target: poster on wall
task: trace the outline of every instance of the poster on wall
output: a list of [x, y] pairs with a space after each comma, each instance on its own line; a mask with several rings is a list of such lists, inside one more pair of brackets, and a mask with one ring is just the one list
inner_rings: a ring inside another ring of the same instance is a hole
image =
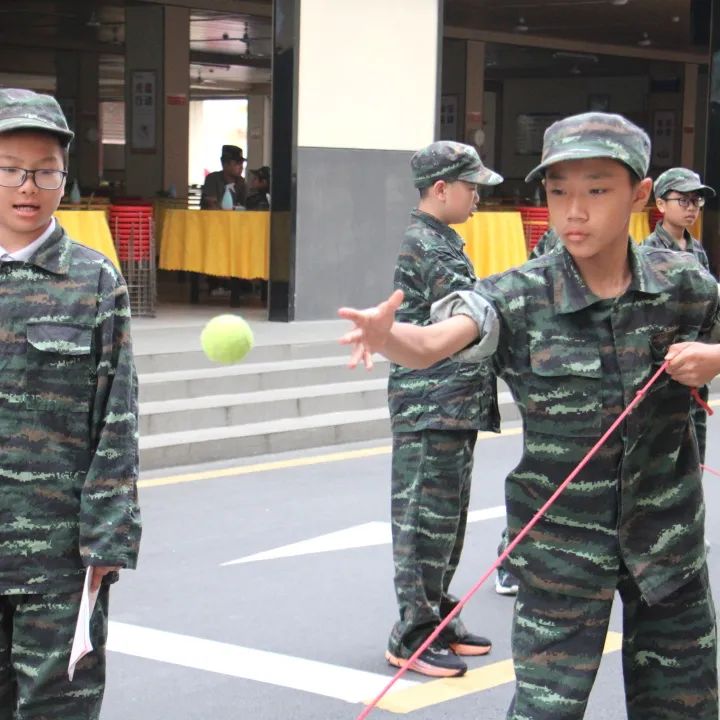
[[133, 150], [141, 150], [150, 151], [155, 149], [156, 143], [156, 71], [132, 71], [131, 127], [131, 146]]
[[515, 151], [517, 155], [539, 155], [542, 150], [544, 130], [558, 120], [562, 119], [563, 115], [550, 113], [529, 113], [518, 115], [516, 124]]
[[659, 168], [668, 168], [672, 166], [675, 137], [675, 112], [671, 110], [659, 110], [654, 113], [653, 118], [652, 157], [652, 166]]

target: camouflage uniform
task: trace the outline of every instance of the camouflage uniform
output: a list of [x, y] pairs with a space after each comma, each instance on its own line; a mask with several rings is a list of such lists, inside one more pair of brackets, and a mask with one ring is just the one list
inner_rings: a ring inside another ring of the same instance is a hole
[[[104, 649], [107, 626], [108, 585], [104, 582], [92, 619], [94, 652], [79, 662], [72, 685], [67, 678], [67, 667], [86, 566], [135, 567], [141, 531], [136, 486], [138, 466], [137, 425], [137, 380], [132, 357], [128, 292], [122, 277], [104, 256], [69, 239], [58, 225], [28, 259], [0, 261], [0, 302], [2, 309], [0, 344], [0, 435], [3, 451], [0, 467], [0, 491], [3, 497], [0, 525], [0, 720], [85, 720], [98, 718], [104, 685]], [[53, 132], [65, 146], [72, 136], [54, 99], [25, 91], [0, 91], [0, 133], [19, 128]]]
[[[670, 191], [699, 193], [704, 196], [715, 196], [714, 190], [708, 186], [702, 184], [698, 175], [689, 169], [683, 168], [671, 168], [660, 175], [654, 183], [654, 193], [656, 198], [663, 199]], [[678, 252], [687, 252], [709, 272], [710, 270], [708, 257], [701, 243], [685, 230], [686, 247], [683, 249], [663, 226], [662, 221], [656, 224], [654, 231], [644, 240], [644, 244], [654, 247], [664, 248]], [[693, 409], [693, 420], [698, 443], [701, 463], [704, 463], [706, 446], [707, 424], [707, 414], [702, 406], [696, 404]], [[709, 395], [709, 389], [706, 385], [699, 389], [700, 397], [707, 402]]]
[[[448, 591], [462, 551], [469, 500], [474, 447], [478, 429], [499, 431], [496, 380], [488, 364], [459, 364], [447, 359], [422, 372], [392, 365], [387, 389], [393, 434], [391, 509], [396, 592], [401, 617], [392, 630], [387, 649], [397, 657], [408, 657], [457, 602]], [[431, 304], [452, 290], [471, 288], [476, 279], [472, 264], [463, 251], [464, 241], [454, 230], [427, 213], [414, 210], [399, 252], [393, 284], [406, 295], [397, 316], [410, 324], [429, 325]], [[502, 178], [483, 167], [475, 150], [467, 146], [451, 142], [437, 142], [417, 153], [411, 161], [416, 188], [428, 187], [441, 178], [496, 185]], [[459, 618], [449, 627], [448, 638], [464, 636], [467, 632]]]
[[555, 230], [551, 227], [542, 235], [538, 242], [532, 250], [528, 259], [533, 259], [552, 252], [557, 252], [561, 250], [563, 246], [561, 239]]
[[[513, 720], [576, 720], [582, 717], [600, 659], [614, 592], [619, 588], [624, 604], [624, 669], [629, 720], [717, 719], [717, 650], [714, 609], [707, 577], [704, 541], [704, 506], [697, 448], [690, 420], [691, 391], [665, 374], [510, 556], [511, 569], [521, 579], [513, 623], [513, 653], [517, 682], [514, 700], [507, 717]], [[471, 315], [480, 329], [480, 341], [456, 356], [458, 362], [491, 356], [496, 371], [509, 385], [523, 418], [525, 436], [522, 459], [505, 481], [510, 537], [516, 536], [662, 363], [669, 345], [683, 341], [720, 341], [720, 315], [716, 282], [700, 266], [666, 250], [638, 246], [628, 241], [631, 286], [619, 297], [601, 301], [588, 289], [566, 248], [479, 283], [473, 292], [455, 293], [433, 306], [433, 321], [458, 313]], [[643, 132], [618, 116], [591, 114], [561, 120], [546, 131], [543, 163], [530, 178], [555, 161], [607, 156], [624, 162], [640, 176], [646, 171], [650, 143]]]

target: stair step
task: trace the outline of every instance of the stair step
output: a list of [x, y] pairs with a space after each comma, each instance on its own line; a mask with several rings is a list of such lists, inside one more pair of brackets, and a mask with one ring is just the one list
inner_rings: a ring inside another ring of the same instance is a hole
[[[305, 343], [289, 343], [270, 345], [256, 345], [243, 360], [243, 365], [335, 356], [348, 357], [348, 353], [335, 341], [324, 341]], [[138, 354], [134, 355], [138, 374], [145, 374], [198, 369], [217, 369], [218, 365], [209, 360], [200, 348], [199, 337], [195, 338], [191, 347], [184, 350]]]
[[[356, 381], [360, 373], [347, 370], [347, 356], [302, 359], [264, 363], [245, 363], [201, 369], [176, 370], [156, 373], [147, 373], [140, 376], [140, 399], [142, 403], [187, 398], [194, 398], [227, 393], [229, 389], [235, 394], [274, 389]], [[368, 375], [373, 378], [386, 377], [389, 370], [389, 362], [381, 357], [377, 357], [375, 369]]]
[[204, 428], [228, 426], [345, 411], [384, 407], [387, 403], [387, 379], [381, 377], [376, 379], [300, 387], [284, 388], [246, 393], [220, 394], [196, 398], [187, 398], [140, 403], [140, 432], [142, 436]]
[[150, 435], [140, 438], [141, 469], [146, 470], [214, 461], [261, 454], [266, 454], [331, 445], [386, 438], [390, 436], [389, 412], [386, 408], [340, 412], [246, 424]]

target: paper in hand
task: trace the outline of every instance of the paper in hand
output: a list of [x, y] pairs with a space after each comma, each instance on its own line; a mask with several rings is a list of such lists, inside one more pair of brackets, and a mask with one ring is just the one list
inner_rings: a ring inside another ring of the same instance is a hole
[[90, 635], [90, 620], [98, 593], [98, 591], [90, 591], [90, 585], [93, 571], [93, 567], [88, 567], [86, 573], [77, 620], [68, 669], [68, 677], [72, 682], [74, 673], [75, 667], [79, 660], [93, 650]]

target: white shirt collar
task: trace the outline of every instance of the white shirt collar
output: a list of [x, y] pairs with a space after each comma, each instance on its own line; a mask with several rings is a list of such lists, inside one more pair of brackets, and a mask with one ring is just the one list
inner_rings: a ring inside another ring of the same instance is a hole
[[43, 243], [47, 240], [54, 230], [56, 225], [56, 219], [52, 217], [48, 226], [44, 232], [35, 240], [21, 249], [11, 252], [7, 251], [0, 244], [0, 262], [17, 261], [23, 262], [28, 260]]

